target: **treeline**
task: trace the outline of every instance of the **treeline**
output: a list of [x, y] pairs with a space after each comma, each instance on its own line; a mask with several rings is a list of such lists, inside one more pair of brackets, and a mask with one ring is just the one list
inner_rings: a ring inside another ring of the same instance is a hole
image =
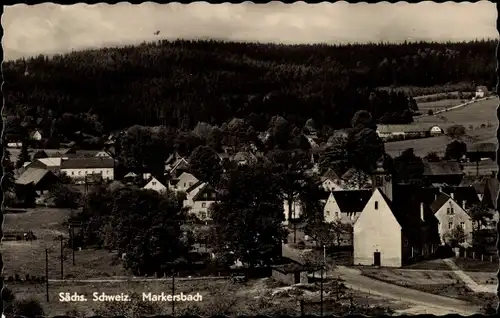
[[126, 47], [84, 51], [50, 57], [43, 56], [3, 63], [4, 89], [6, 103], [7, 127], [13, 133], [34, 128], [42, 129], [46, 137], [55, 138], [77, 131], [99, 137], [104, 133], [138, 124], [147, 126], [165, 125], [191, 130], [200, 121], [219, 125], [233, 117], [261, 116], [266, 123], [274, 115], [282, 116], [295, 125], [302, 126], [308, 118], [313, 118], [320, 127], [344, 128], [357, 110], [369, 110], [375, 119], [384, 118], [384, 122], [409, 122], [414, 108], [403, 93], [377, 88], [391, 86], [431, 86], [465, 82], [491, 87], [496, 84], [495, 41], [482, 41], [454, 43], [359, 44], [342, 46], [322, 45], [299, 45], [295, 46], [247, 43], [229, 43], [214, 41], [163, 41]]

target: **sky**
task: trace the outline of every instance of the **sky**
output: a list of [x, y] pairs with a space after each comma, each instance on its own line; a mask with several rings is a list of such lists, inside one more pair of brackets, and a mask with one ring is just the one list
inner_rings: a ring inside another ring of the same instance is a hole
[[296, 44], [326, 43], [333, 44], [376, 42], [395, 42], [423, 40], [428, 41], [457, 41], [499, 37], [496, 28], [497, 11], [494, 2], [482, 1], [475, 3], [460, 2], [435, 3], [427, 1], [414, 4], [403, 2], [369, 4], [365, 3], [351, 4], [345, 2], [310, 4], [299, 2], [292, 4], [273, 2], [266, 4], [256, 4], [249, 2], [238, 4], [210, 4], [205, 2], [160, 4], [148, 2], [138, 5], [128, 3], [88, 5], [84, 4], [62, 5], [47, 3], [29, 6], [24, 4], [5, 6], [1, 20], [4, 31], [2, 42], [5, 61], [40, 54], [64, 53], [76, 50], [132, 44], [163, 39], [179, 39], [213, 38], [219, 40], [265, 42]]

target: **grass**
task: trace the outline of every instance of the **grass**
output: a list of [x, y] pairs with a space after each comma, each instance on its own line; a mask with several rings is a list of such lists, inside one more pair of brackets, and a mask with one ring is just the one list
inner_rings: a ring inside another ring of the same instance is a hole
[[428, 110], [433, 110], [434, 112], [445, 109], [446, 108], [458, 105], [462, 103], [462, 100], [456, 99], [445, 99], [436, 101], [428, 102], [418, 102], [418, 105], [419, 111], [426, 115]]
[[424, 261], [409, 265], [403, 267], [404, 269], [425, 270], [440, 270], [449, 271], [450, 269], [447, 264], [446, 264], [440, 259], [436, 259], [434, 260], [430, 260]]
[[494, 259], [493, 262], [477, 260], [468, 258], [463, 258], [461, 257], [454, 260], [458, 267], [460, 267], [463, 271], [468, 272], [488, 272], [497, 273], [499, 266], [499, 261]]
[[[49, 279], [60, 279], [60, 242], [58, 238], [62, 234], [66, 240], [68, 236], [68, 230], [63, 224], [71, 214], [70, 210], [62, 209], [39, 208], [29, 209], [27, 213], [5, 214], [3, 227], [4, 231], [33, 231], [38, 240], [32, 241], [8, 241], [2, 242], [2, 255], [4, 264], [3, 277], [13, 276], [17, 274], [24, 278], [26, 274], [33, 276], [45, 276], [45, 249], [48, 249], [48, 259]], [[113, 264], [114, 254], [104, 250], [84, 250], [75, 252], [75, 266], [72, 265], [72, 252], [70, 248], [63, 247], [63, 273], [65, 278], [90, 278], [127, 275], [120, 264]]]

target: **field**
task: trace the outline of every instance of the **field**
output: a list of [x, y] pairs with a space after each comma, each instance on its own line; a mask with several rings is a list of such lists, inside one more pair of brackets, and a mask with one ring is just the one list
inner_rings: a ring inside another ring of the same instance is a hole
[[462, 100], [456, 99], [445, 99], [436, 101], [428, 102], [418, 102], [418, 106], [419, 110], [422, 114], [427, 114], [428, 110], [432, 110], [434, 112], [438, 111], [443, 110], [446, 108], [458, 105], [462, 103]]
[[[26, 213], [4, 214], [3, 231], [32, 231], [38, 239], [33, 241], [8, 241], [2, 242], [2, 255], [4, 264], [3, 273], [5, 278], [18, 274], [22, 279], [27, 274], [31, 276], [45, 276], [45, 249], [48, 249], [49, 279], [59, 279], [61, 270], [60, 259], [60, 234], [66, 239], [69, 237], [67, 228], [63, 224], [72, 212], [64, 209], [36, 208], [38, 209], [29, 209]], [[72, 254], [71, 249], [64, 247], [63, 252], [63, 273], [65, 278], [89, 278], [127, 275], [120, 264], [113, 264], [114, 254], [104, 250], [84, 250], [75, 252], [75, 265], [72, 265]]]
[[458, 267], [460, 267], [463, 271], [468, 272], [489, 272], [496, 273], [498, 270], [498, 266], [499, 264], [497, 260], [493, 259], [493, 262], [477, 260], [466, 258], [461, 257], [454, 260]]
[[[422, 125], [428, 127], [433, 125], [437, 125], [444, 129], [450, 126], [457, 124], [463, 125], [467, 129], [466, 134], [471, 137], [464, 140], [469, 144], [476, 142], [490, 142], [497, 143], [496, 131], [497, 127], [496, 109], [499, 103], [498, 98], [483, 101], [433, 116], [423, 116], [415, 119], [415, 125]], [[452, 141], [446, 136], [438, 136], [429, 138], [389, 142], [385, 143], [386, 152], [392, 156], [399, 156], [401, 152], [409, 148], [413, 148], [417, 156], [424, 157], [430, 152], [435, 152], [441, 155], [445, 153], [446, 145]], [[485, 128], [480, 126], [485, 124]]]

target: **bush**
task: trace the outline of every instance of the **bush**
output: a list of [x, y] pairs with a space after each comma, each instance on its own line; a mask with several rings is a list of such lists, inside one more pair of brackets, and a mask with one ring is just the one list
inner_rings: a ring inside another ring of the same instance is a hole
[[42, 306], [38, 300], [34, 299], [25, 299], [21, 300], [16, 300], [14, 301], [12, 306], [13, 312], [13, 314], [23, 316], [29, 318], [33, 318], [44, 315], [44, 311]]
[[2, 290], [2, 296], [3, 308], [5, 313], [12, 313], [12, 304], [14, 301], [15, 300], [15, 296], [13, 292], [8, 288], [4, 287]]
[[432, 116], [434, 113], [432, 109], [429, 109], [427, 113], [428, 115]]

